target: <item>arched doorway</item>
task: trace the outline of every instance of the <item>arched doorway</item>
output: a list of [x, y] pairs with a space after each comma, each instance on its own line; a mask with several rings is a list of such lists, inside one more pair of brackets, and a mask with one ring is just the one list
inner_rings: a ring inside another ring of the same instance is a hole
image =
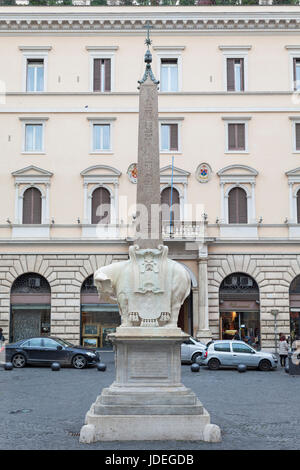
[[47, 280], [41, 275], [34, 273], [27, 273], [18, 277], [14, 282], [11, 289], [11, 310], [10, 333], [10, 341], [14, 342], [25, 338], [50, 334], [50, 321], [51, 299], [51, 289]]
[[118, 305], [115, 303], [108, 297], [103, 294], [100, 301], [99, 295], [93, 281], [93, 275], [90, 275], [83, 283], [81, 289], [81, 344], [87, 347], [95, 347], [111, 349], [112, 345], [108, 338], [108, 334], [115, 332], [117, 326], [119, 326], [121, 322]]
[[300, 336], [300, 274], [292, 282], [290, 286], [289, 294], [290, 300], [290, 323], [291, 341], [295, 340], [296, 336]]
[[220, 286], [219, 295], [220, 321], [220, 339], [232, 339], [237, 332], [241, 340], [245, 341], [254, 346], [260, 346], [261, 341], [260, 326], [259, 288], [255, 280], [247, 274], [241, 273], [233, 273], [226, 277], [222, 282]]

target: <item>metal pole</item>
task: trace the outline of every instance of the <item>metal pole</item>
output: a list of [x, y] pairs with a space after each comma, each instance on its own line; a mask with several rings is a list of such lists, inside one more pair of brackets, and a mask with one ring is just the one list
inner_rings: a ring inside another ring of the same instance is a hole
[[275, 342], [275, 352], [276, 354], [278, 353], [278, 349], [277, 332], [277, 319], [278, 311], [277, 309], [275, 310], [271, 310], [271, 313], [274, 317], [274, 326]]
[[173, 180], [174, 162], [174, 156], [172, 156], [172, 166], [171, 183], [171, 191], [170, 208], [170, 237], [171, 235], [172, 217], [172, 211], [173, 193]]

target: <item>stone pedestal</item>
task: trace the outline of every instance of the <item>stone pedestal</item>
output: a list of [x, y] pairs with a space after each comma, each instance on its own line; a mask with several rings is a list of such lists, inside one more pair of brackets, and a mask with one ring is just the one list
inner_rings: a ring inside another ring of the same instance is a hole
[[197, 440], [220, 441], [220, 431], [218, 427], [210, 424], [210, 417], [195, 394], [181, 383], [181, 344], [188, 336], [177, 328], [151, 328], [119, 327], [116, 333], [110, 336], [114, 344], [116, 359], [116, 379], [109, 388], [105, 388], [87, 413], [85, 423], [81, 431], [80, 441], [86, 443], [99, 441], [158, 440]]

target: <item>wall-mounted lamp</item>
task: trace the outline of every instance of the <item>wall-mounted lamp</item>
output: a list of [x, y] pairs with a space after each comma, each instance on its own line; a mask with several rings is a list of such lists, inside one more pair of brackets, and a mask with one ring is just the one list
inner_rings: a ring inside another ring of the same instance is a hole
[[288, 221], [288, 217], [286, 217], [284, 221], [285, 224], [287, 224], [289, 220]]
[[261, 217], [260, 215], [258, 222], [260, 225], [262, 223], [263, 219], [262, 215]]
[[55, 224], [55, 221], [53, 217], [51, 220], [51, 224]]
[[6, 222], [9, 224], [11, 224], [11, 222], [9, 218], [7, 218]]
[[77, 223], [80, 224], [81, 222], [79, 216], [77, 219]]

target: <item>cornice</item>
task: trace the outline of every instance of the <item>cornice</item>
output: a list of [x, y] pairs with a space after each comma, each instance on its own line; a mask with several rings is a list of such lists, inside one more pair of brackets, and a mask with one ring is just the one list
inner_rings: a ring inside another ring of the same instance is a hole
[[0, 34], [28, 33], [37, 34], [45, 33], [49, 34], [59, 34], [110, 33], [124, 33], [145, 34], [145, 26], [148, 20], [152, 27], [152, 35], [164, 33], [191, 33], [230, 31], [261, 32], [277, 32], [300, 31], [300, 11], [287, 8], [277, 8], [273, 6], [267, 9], [259, 7], [254, 10], [239, 8], [225, 8], [221, 11], [212, 7], [203, 10], [198, 8], [186, 11], [170, 7], [166, 10], [150, 10], [130, 11], [119, 8], [117, 12], [102, 10], [75, 9], [76, 11], [67, 11], [59, 8], [36, 9], [29, 9], [23, 8], [21, 12], [16, 8], [9, 11], [0, 9]]

